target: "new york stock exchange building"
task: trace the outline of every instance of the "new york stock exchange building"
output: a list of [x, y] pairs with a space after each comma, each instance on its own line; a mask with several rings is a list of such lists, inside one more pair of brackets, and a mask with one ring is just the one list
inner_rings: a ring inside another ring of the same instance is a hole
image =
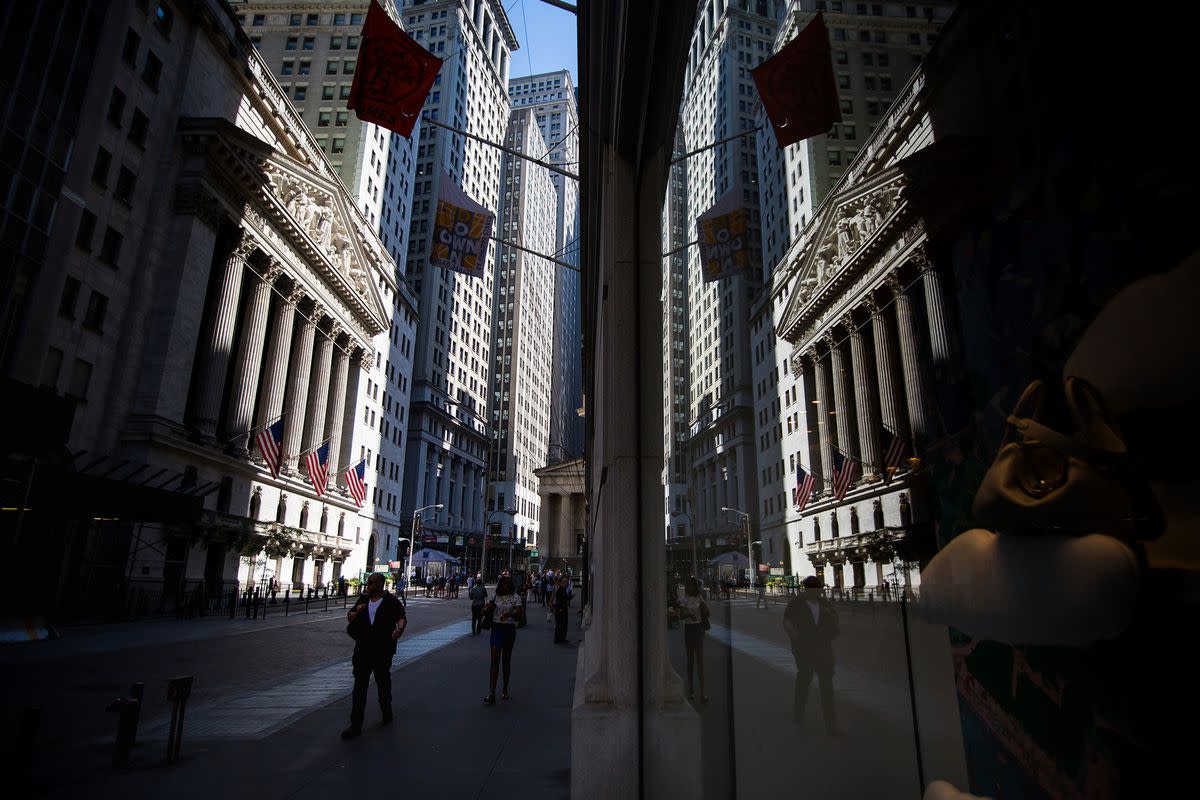
[[[363, 507], [347, 489], [344, 473], [369, 455], [354, 412], [370, 371], [379, 368], [378, 344], [391, 331], [392, 305], [410, 296], [398, 289], [394, 262], [225, 4], [205, 1], [181, 11], [165, 26], [134, 7], [92, 9], [103, 28], [92, 42], [93, 74], [82, 102], [75, 160], [65, 178], [79, 202], [62, 202], [50, 233], [50, 252], [27, 298], [20, 342], [9, 373], [17, 386], [42, 387], [47, 403], [25, 402], [39, 413], [65, 395], [74, 406], [59, 414], [58, 439], [11, 470], [15, 496], [26, 493], [16, 531], [39, 565], [38, 588], [51, 587], [54, 606], [120, 607], [132, 589], [181, 598], [202, 585], [211, 597], [276, 580], [279, 591], [308, 589], [359, 576], [374, 555], [370, 498]], [[91, 154], [98, 150], [121, 167], [128, 190], [118, 203], [100, 184]], [[135, 105], [150, 136], [126, 152], [113, 86], [124, 104]], [[278, 477], [263, 460], [256, 433], [282, 419]], [[303, 455], [327, 444], [328, 487], [318, 496]], [[82, 331], [70, 310], [91, 291]], [[108, 226], [98, 259], [89, 242]]]
[[[765, 361], [779, 376], [781, 456], [789, 456], [791, 508], [763, 532], [763, 539], [787, 537], [772, 549], [790, 556], [790, 573], [819, 575], [833, 589], [865, 595], [919, 586], [921, 565], [935, 552], [936, 491], [932, 491], [928, 462], [966, 426], [966, 384], [959, 315], [938, 232], [955, 228], [963, 210], [979, 201], [963, 182], [982, 159], [975, 137], [934, 137], [926, 73], [917, 71], [858, 158], [834, 186], [805, 231], [787, 253], [751, 320], [756, 339], [773, 336], [774, 358]], [[812, 493], [801, 500], [797, 486], [808, 473], [814, 477]], [[852, 475], [842, 487], [837, 479], [849, 469]], [[959, 196], [962, 205], [945, 203], [946, 196]]]

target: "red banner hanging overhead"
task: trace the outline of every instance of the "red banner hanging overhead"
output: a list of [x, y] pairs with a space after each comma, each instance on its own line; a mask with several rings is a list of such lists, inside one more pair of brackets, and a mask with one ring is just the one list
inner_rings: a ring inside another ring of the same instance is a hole
[[786, 45], [751, 72], [758, 90], [763, 106], [771, 122], [780, 148], [825, 132], [842, 119], [831, 57], [829, 35], [822, 15], [819, 11], [813, 20]]
[[377, 2], [372, 2], [362, 30], [362, 42], [347, 107], [355, 111], [360, 120], [374, 123], [404, 136], [409, 137], [443, 61], [430, 53], [400, 28]]

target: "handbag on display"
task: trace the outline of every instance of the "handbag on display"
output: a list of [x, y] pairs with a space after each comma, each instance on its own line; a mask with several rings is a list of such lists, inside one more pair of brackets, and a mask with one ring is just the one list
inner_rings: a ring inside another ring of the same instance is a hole
[[1013, 534], [1048, 532], [1073, 535], [1101, 533], [1124, 539], [1152, 538], [1162, 533], [1163, 517], [1146, 480], [1140, 476], [1096, 389], [1080, 377], [1067, 377], [1064, 386], [1067, 408], [1077, 429], [1069, 435], [1051, 428], [1039, 420], [1046, 386], [1038, 379], [1025, 388], [1008, 420], [1005, 437], [974, 498], [972, 510], [976, 525]]

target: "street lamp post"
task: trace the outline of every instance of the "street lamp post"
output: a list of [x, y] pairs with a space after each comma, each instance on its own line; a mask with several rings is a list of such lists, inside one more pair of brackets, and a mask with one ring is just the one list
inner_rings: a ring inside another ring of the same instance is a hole
[[678, 516], [686, 517], [690, 528], [691, 528], [689, 538], [691, 542], [692, 558], [692, 576], [699, 579], [697, 554], [696, 545], [696, 534], [689, 512], [675, 512], [670, 512], [670, 517], [674, 518]]
[[[487, 543], [490, 536], [490, 527], [492, 518], [497, 514], [514, 514], [516, 509], [497, 509], [488, 513], [483, 540], [483, 546], [481, 558], [481, 575], [485, 585], [487, 580]], [[509, 566], [511, 571], [511, 546], [510, 549], [510, 561]]]
[[410, 546], [407, 559], [407, 565], [404, 578], [406, 587], [412, 578], [413, 555], [415, 551], [415, 533], [420, 515], [426, 510], [432, 508], [441, 509], [445, 506], [440, 503], [425, 506], [414, 511], [410, 537]]
[[738, 509], [726, 507], [721, 507], [722, 512], [729, 512], [731, 511], [740, 515], [742, 519], [743, 525], [747, 538], [747, 553], [750, 570], [749, 581], [750, 585], [753, 586], [754, 574], [754, 563], [750, 533], [749, 527], [750, 515], [747, 513]]

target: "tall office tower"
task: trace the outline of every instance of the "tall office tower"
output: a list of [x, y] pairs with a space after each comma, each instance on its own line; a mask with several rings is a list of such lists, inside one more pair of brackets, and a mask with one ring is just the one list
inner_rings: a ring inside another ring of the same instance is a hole
[[[540, 516], [538, 480], [533, 471], [544, 466], [550, 431], [554, 312], [555, 266], [551, 261], [501, 244], [493, 316], [493, 339], [492, 390], [488, 408], [494, 437], [490, 466], [489, 512], [492, 531], [498, 527], [512, 542], [536, 545]], [[508, 154], [503, 163], [503, 191], [499, 221], [499, 236], [542, 254], [552, 249], [555, 240], [558, 194], [550, 178], [549, 170]], [[506, 139], [507, 147], [544, 161], [548, 151], [539, 131], [533, 109], [513, 109]]]
[[[843, 120], [826, 135], [819, 135], [780, 150], [766, 117], [760, 110], [758, 143], [765, 288], [754, 309], [751, 320], [755, 384], [773, 387], [757, 397], [755, 410], [760, 449], [762, 538], [764, 553], [774, 553], [774, 564], [789, 574], [807, 574], [810, 568], [795, 545], [803, 540], [801, 517], [793, 498], [800, 470], [817, 472], [816, 493], [827, 498], [832, 485], [829, 450], [823, 460], [820, 448], [837, 446], [831, 440], [835, 396], [841, 389], [836, 380], [824, 389], [811, 381], [807, 388], [793, 375], [791, 343], [779, 337], [778, 322], [794, 286], [782, 264], [796, 257], [807, 238], [809, 223], [814, 220], [831, 188], [837, 184], [878, 126], [892, 124], [887, 112], [953, 10], [953, 2], [938, 0], [921, 6], [803, 1], [791, 3], [775, 44], [777, 50], [789, 41], [822, 10], [830, 32], [833, 60]], [[859, 447], [853, 446], [846, 455], [860, 457]], [[918, 147], [916, 140], [906, 140], [905, 148]], [[809, 416], [806, 412], [818, 408], [826, 413]], [[840, 348], [829, 351], [842, 357]]]
[[493, 439], [487, 416], [496, 248], [490, 247], [483, 277], [473, 277], [428, 265], [430, 240], [441, 182], [447, 178], [493, 213], [499, 207], [502, 151], [428, 123], [439, 121], [494, 143], [504, 139], [510, 110], [507, 93], [510, 53], [519, 46], [500, 0], [443, 0], [439, 2], [405, 1], [401, 13], [411, 36], [445, 60], [422, 113], [410, 239], [408, 244], [409, 274], [420, 298], [404, 485], [405, 514], [433, 505], [421, 518], [426, 536], [453, 549], [483, 530], [488, 455]]
[[[392, 310], [389, 330], [376, 336], [362, 366], [364, 379], [354, 388], [354, 401], [346, 416], [356, 421], [355, 448], [344, 442], [331, 455], [332, 474], [344, 489], [343, 468], [366, 462], [368, 491], [364, 512], [372, 521], [368, 566], [390, 559], [402, 534], [400, 499], [403, 484], [404, 452], [416, 317], [416, 295], [404, 279], [415, 164], [416, 135], [410, 140], [371, 123], [361, 121], [347, 106], [369, 0], [347, 0], [327, 10], [293, 0], [234, 0], [236, 17], [261, 55], [272, 68], [285, 91], [392, 258], [389, 274], [372, 276]], [[393, 0], [384, 0], [382, 7], [400, 23]]]
[[[758, 530], [758, 488], [753, 407], [755, 398], [774, 387], [751, 382], [749, 308], [762, 283], [758, 271], [710, 282], [702, 280], [699, 248], [688, 248], [688, 330], [691, 425], [688, 442], [688, 483], [695, 495], [691, 535], [703, 537], [704, 551], [735, 549], [745, 552], [748, 532], [753, 539]], [[687, 152], [754, 129], [754, 110], [759, 103], [750, 71], [769, 56], [784, 5], [777, 0], [705, 0], [699, 6], [686, 69], [680, 123]], [[683, 163], [687, 173], [687, 229], [689, 240], [694, 238], [694, 219], [731, 191], [739, 191], [753, 231], [759, 224], [757, 170], [753, 138], [746, 135], [696, 154]], [[759, 255], [757, 242], [751, 242], [754, 263]]]
[[[663, 261], [663, 424], [664, 462], [663, 471], [665, 527], [672, 563], [680, 556], [690, 557], [692, 540], [688, 533], [691, 528], [687, 481], [689, 472], [687, 453], [690, 417], [688, 399], [689, 386], [687, 305], [688, 291], [688, 244], [690, 237], [690, 226], [687, 214], [687, 170], [681, 165], [671, 170], [663, 207], [662, 231]], [[682, 131], [676, 131], [674, 157], [681, 157], [684, 152]]]
[[[578, 271], [559, 266], [556, 270], [554, 344], [554, 369], [550, 445], [546, 458], [548, 463], [582, 455], [584, 425], [576, 412], [582, 403], [581, 322], [579, 314], [580, 281]], [[578, 174], [578, 118], [576, 98], [569, 70], [553, 72], [509, 79], [509, 95], [513, 107], [529, 107], [535, 112], [537, 124], [549, 150], [549, 163]], [[579, 182], [556, 173], [551, 174], [559, 198], [554, 252], [561, 261], [578, 266]]]
[[882, 122], [885, 113], [935, 40], [940, 28], [953, 12], [954, 0], [931, 0], [920, 5], [836, 2], [821, 0], [791, 0], [774, 45], [776, 51], [792, 39], [821, 11], [830, 33], [834, 68], [843, 120], [826, 135], [815, 136], [779, 150], [771, 125], [759, 106], [756, 124], [763, 125], [757, 139], [762, 220], [764, 281], [768, 278], [791, 245], [798, 240], [828, 192], [855, 159], [861, 146]]

